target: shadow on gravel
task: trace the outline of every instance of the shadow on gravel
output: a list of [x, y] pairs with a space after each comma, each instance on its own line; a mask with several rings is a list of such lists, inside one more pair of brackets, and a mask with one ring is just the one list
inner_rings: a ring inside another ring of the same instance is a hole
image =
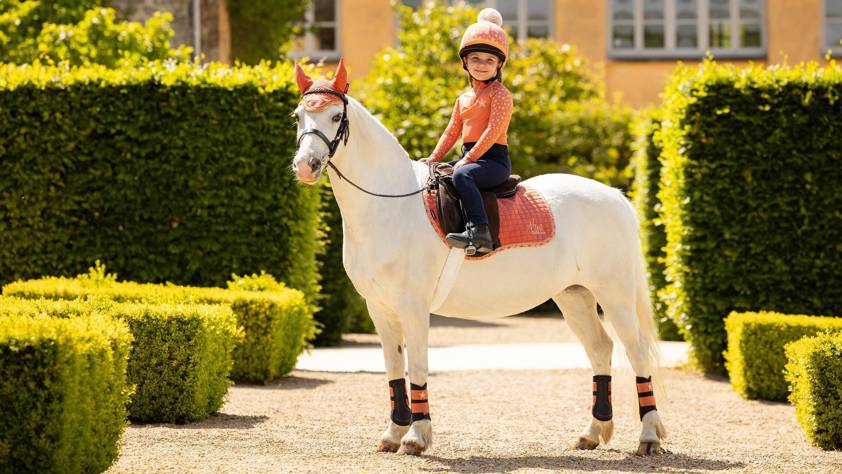
[[200, 430], [209, 429], [251, 429], [268, 420], [269, 416], [248, 416], [222, 413], [218, 413], [202, 421], [181, 425], [164, 425], [176, 429], [196, 429]]
[[605, 470], [629, 472], [657, 472], [663, 469], [671, 472], [677, 469], [688, 472], [718, 471], [743, 468], [745, 463], [698, 458], [679, 453], [669, 453], [651, 457], [643, 457], [628, 453], [626, 459], [596, 459], [571, 455], [551, 456], [507, 457], [477, 457], [448, 459], [434, 456], [423, 456], [427, 459], [441, 463], [443, 467], [425, 468], [420, 469], [427, 472], [486, 473], [509, 473], [525, 468], [556, 470], [560, 469], [580, 471], [601, 471]]
[[287, 375], [275, 381], [262, 384], [237, 383], [234, 387], [247, 389], [270, 390], [292, 390], [313, 389], [326, 384], [334, 383], [334, 381], [326, 379], [322, 379], [314, 377], [302, 377], [291, 375]]

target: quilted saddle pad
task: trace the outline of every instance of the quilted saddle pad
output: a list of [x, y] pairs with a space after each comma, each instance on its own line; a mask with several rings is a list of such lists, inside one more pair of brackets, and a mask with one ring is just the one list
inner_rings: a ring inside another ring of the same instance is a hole
[[[497, 198], [499, 213], [500, 228], [499, 235], [500, 246], [490, 253], [477, 257], [467, 257], [473, 259], [487, 258], [508, 248], [538, 246], [548, 243], [555, 234], [555, 227], [553, 215], [545, 198], [540, 192], [520, 184], [515, 195], [509, 198]], [[428, 191], [423, 194], [427, 215], [433, 227], [440, 238], [446, 244], [445, 235], [437, 213], [435, 192]]]

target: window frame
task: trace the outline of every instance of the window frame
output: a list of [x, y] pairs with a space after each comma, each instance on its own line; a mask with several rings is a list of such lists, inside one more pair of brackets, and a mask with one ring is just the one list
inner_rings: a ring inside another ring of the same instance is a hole
[[[613, 48], [613, 0], [606, 0], [606, 51], [609, 59], [626, 60], [645, 60], [700, 59], [706, 57], [708, 51], [717, 59], [763, 59], [767, 58], [768, 36], [768, 25], [767, 18], [768, 0], [760, 0], [760, 24], [761, 45], [757, 47], [710, 48], [710, 35], [709, 0], [696, 0], [697, 48], [676, 48], [676, 27], [679, 23], [676, 13], [677, 0], [664, 0], [664, 9], [665, 13], [664, 26], [665, 35], [663, 48], [643, 48], [643, 0], [632, 0], [634, 9], [633, 14], [633, 48]], [[739, 0], [729, 0], [730, 36], [736, 43], [740, 38]]]
[[[341, 0], [333, 0], [334, 6], [334, 21], [315, 22], [315, 1], [310, 2], [305, 13], [306, 30], [304, 34], [304, 48], [299, 51], [293, 51], [288, 55], [293, 59], [298, 59], [303, 57], [307, 57], [314, 60], [338, 61], [341, 56], [342, 47], [341, 34]], [[326, 50], [314, 49], [317, 42], [316, 34], [309, 28], [316, 27], [324, 27], [331, 26], [335, 29], [335, 49], [331, 50]]]
[[[528, 30], [530, 25], [546, 26], [548, 31], [548, 35], [545, 39], [554, 40], [555, 36], [554, 13], [555, 15], [555, 0], [548, 0], [547, 21], [530, 21], [528, 18], [528, 0], [517, 0], [517, 24], [513, 26], [511, 30], [516, 41], [524, 40], [528, 38]], [[497, 9], [497, 0], [486, 0], [474, 3], [470, 3], [464, 0], [451, 0], [448, 2], [452, 5], [460, 3], [468, 3], [473, 6], [483, 8], [488, 7]], [[509, 25], [504, 20], [504, 28]]]
[[829, 30], [828, 26], [832, 23], [842, 25], [842, 16], [831, 19], [828, 14], [828, 7], [827, 0], [822, 0], [821, 18], [822, 26], [822, 42], [820, 51], [820, 55], [824, 56], [829, 50], [832, 57], [842, 57], [842, 44], [837, 44], [833, 46], [827, 46], [830, 40], [829, 36]]

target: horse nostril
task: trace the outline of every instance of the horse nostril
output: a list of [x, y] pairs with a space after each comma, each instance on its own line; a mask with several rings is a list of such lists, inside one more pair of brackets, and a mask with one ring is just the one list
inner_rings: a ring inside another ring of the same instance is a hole
[[309, 161], [309, 165], [311, 169], [314, 173], [320, 169], [321, 167], [321, 161], [317, 158], [311, 158]]

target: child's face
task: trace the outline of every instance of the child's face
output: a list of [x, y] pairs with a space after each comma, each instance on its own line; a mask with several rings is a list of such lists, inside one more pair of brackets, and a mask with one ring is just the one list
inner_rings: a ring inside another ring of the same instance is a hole
[[467, 55], [466, 60], [468, 70], [473, 77], [478, 80], [483, 81], [493, 78], [496, 75], [500, 62], [499, 58], [493, 54], [481, 52], [472, 52]]

